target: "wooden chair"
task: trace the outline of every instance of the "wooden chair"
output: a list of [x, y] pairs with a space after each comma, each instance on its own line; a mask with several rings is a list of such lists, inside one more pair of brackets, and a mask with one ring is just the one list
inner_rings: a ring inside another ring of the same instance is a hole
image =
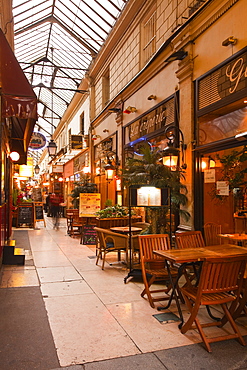
[[211, 222], [209, 222], [204, 225], [204, 232], [205, 242], [206, 246], [213, 245], [217, 245], [221, 244], [221, 240], [223, 240], [218, 236], [216, 235], [221, 234], [221, 226], [222, 225]]
[[[198, 248], [205, 247], [205, 244], [201, 231], [191, 231], [187, 232], [175, 233], [175, 239], [176, 247], [179, 249], [192, 248]], [[187, 266], [184, 266], [183, 274], [187, 282], [191, 283], [196, 277], [197, 280], [199, 274], [198, 269], [198, 263], [188, 263]]]
[[[211, 352], [210, 343], [230, 339], [237, 338], [242, 345], [246, 345], [239, 330], [235, 323], [231, 313], [234, 309], [234, 305], [232, 305], [229, 311], [226, 303], [235, 301], [235, 306], [238, 302], [242, 286], [247, 257], [240, 256], [230, 258], [206, 259], [203, 263], [198, 286], [188, 285], [188, 284], [180, 289], [184, 297], [187, 306], [190, 312], [190, 316], [186, 323], [182, 326], [181, 331], [183, 334], [193, 327], [192, 326], [194, 322], [205, 345], [208, 352]], [[226, 323], [228, 320], [235, 334], [227, 334], [212, 338], [207, 338], [202, 328], [212, 326], [221, 326], [221, 322], [217, 321], [201, 324], [197, 317], [199, 309], [201, 305], [221, 305], [225, 315], [224, 318]]]
[[102, 271], [104, 268], [106, 254], [117, 251], [119, 256], [119, 261], [120, 259], [120, 255], [121, 251], [124, 251], [126, 258], [126, 263], [128, 263], [128, 236], [126, 235], [113, 232], [111, 231], [112, 230], [95, 227], [96, 232], [98, 237], [97, 252], [96, 265], [97, 265], [100, 258], [102, 259]]
[[71, 227], [70, 234], [71, 238], [72, 237], [76, 236], [81, 235], [82, 231], [83, 223], [82, 219], [79, 216], [79, 211], [80, 210], [77, 209], [73, 210], [73, 214], [70, 227]]
[[[166, 250], [170, 249], [170, 240], [168, 234], [152, 234], [150, 235], [138, 235], [140, 251], [141, 264], [142, 272], [142, 276], [144, 284], [144, 289], [141, 294], [142, 297], [147, 296], [149, 302], [151, 307], [153, 308], [155, 307], [154, 302], [164, 300], [168, 300], [169, 296], [162, 295], [161, 297], [153, 296], [152, 293], [168, 293], [171, 289], [170, 278], [167, 270], [165, 266], [165, 262], [164, 258], [160, 257], [152, 252], [155, 250]], [[165, 288], [152, 290], [151, 291], [150, 286], [157, 280], [169, 281]], [[177, 269], [171, 268], [171, 276], [175, 279], [177, 275]]]
[[74, 213], [75, 210], [73, 209], [67, 209], [66, 212], [67, 228], [67, 234], [69, 234], [70, 236], [72, 225], [72, 221]]
[[191, 248], [201, 248], [205, 247], [205, 244], [201, 231], [188, 231], [190, 232], [186, 232], [176, 233], [175, 237], [176, 245], [178, 249]]
[[233, 314], [233, 318], [236, 319], [243, 316], [247, 317], [247, 269], [246, 267], [244, 275], [243, 284], [240, 296], [239, 303], [239, 304]]

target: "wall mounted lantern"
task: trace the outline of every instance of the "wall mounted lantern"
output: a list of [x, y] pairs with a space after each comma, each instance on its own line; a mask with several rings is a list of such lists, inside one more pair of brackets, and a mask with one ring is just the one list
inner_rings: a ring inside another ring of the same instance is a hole
[[40, 171], [40, 168], [37, 163], [34, 168], [34, 173], [38, 175]]
[[[181, 163], [182, 161], [181, 168], [186, 170], [187, 166], [187, 165], [184, 161], [184, 152], [187, 148], [187, 146], [184, 142], [184, 136], [182, 132], [178, 127], [174, 125], [171, 125], [165, 128], [165, 135], [168, 140], [167, 146], [162, 152], [162, 158], [163, 164], [171, 168], [171, 170], [176, 170], [178, 167], [179, 160], [180, 154], [180, 149], [175, 145], [178, 144], [181, 149]], [[179, 135], [180, 137], [181, 135], [181, 141], [180, 139]]]
[[54, 157], [56, 154], [57, 150], [57, 146], [53, 139], [51, 139], [47, 146], [49, 156]]
[[[104, 168], [105, 170], [106, 176], [106, 180], [109, 181], [113, 180], [114, 176], [114, 171], [117, 171], [119, 164], [117, 153], [113, 151], [109, 151], [106, 155], [107, 159], [107, 163]], [[114, 158], [115, 156], [115, 160]], [[114, 163], [115, 161], [115, 165]]]

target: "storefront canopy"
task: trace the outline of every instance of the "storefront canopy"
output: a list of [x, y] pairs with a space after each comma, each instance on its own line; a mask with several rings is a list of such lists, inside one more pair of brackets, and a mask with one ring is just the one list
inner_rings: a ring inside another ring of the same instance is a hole
[[19, 164], [24, 164], [26, 161], [28, 147], [30, 140], [37, 118], [37, 99], [14, 54], [6, 38], [1, 29], [0, 30], [0, 78], [1, 96], [2, 118], [7, 119], [11, 121], [10, 143], [11, 150], [19, 152], [20, 156]]

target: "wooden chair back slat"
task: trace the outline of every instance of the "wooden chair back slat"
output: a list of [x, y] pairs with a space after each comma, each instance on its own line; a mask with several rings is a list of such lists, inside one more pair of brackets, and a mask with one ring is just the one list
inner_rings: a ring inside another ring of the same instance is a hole
[[150, 235], [138, 235], [138, 237], [140, 248], [140, 252], [141, 258], [143, 258], [146, 260], [164, 260], [163, 258], [153, 253], [153, 250], [166, 250], [170, 249], [170, 242], [169, 235], [167, 234], [152, 234]]
[[[142, 276], [144, 285], [144, 289], [141, 294], [142, 297], [147, 296], [150, 306], [154, 308], [155, 307], [154, 302], [163, 301], [161, 300], [166, 300], [170, 297], [167, 295], [171, 288], [171, 284], [167, 284], [166, 287], [151, 289], [152, 285], [155, 281], [160, 280], [169, 281], [169, 276], [167, 270], [165, 266], [165, 259], [153, 253], [154, 250], [165, 250], [170, 249], [170, 240], [168, 234], [153, 234], [149, 235], [138, 235], [139, 246], [140, 250], [140, 256], [142, 271]], [[157, 296], [157, 293], [162, 293], [162, 296]], [[171, 272], [173, 275], [174, 277], [174, 272]], [[177, 270], [176, 273], [177, 276]]]
[[217, 235], [221, 234], [222, 230], [221, 226], [222, 225], [211, 222], [204, 224], [204, 231], [205, 243], [207, 246], [212, 245], [217, 245], [221, 244], [221, 238]]
[[235, 291], [238, 287], [239, 283], [239, 278], [243, 279], [245, 268], [246, 262], [241, 256], [236, 258], [215, 260], [210, 260], [203, 262], [203, 264], [200, 281], [199, 287], [202, 293], [211, 293]]
[[190, 232], [186, 232], [176, 233], [175, 240], [176, 238], [176, 245], [178, 249], [195, 248], [200, 248], [205, 247], [205, 244], [201, 231], [188, 231]]

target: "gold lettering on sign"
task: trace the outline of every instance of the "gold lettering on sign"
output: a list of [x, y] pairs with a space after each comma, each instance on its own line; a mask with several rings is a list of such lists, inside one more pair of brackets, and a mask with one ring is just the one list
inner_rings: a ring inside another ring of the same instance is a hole
[[229, 65], [226, 70], [226, 76], [229, 78], [230, 82], [234, 83], [234, 86], [229, 89], [230, 94], [231, 93], [235, 92], [237, 88], [242, 77], [247, 77], [247, 66], [244, 66], [244, 62], [243, 58], [239, 58], [233, 65], [232, 67]]

